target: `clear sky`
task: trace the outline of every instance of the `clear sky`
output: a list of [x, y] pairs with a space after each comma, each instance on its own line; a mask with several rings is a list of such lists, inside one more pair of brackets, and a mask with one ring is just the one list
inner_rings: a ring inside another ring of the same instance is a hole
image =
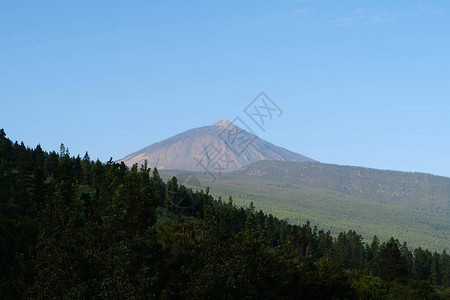
[[83, 154], [87, 149], [93, 159], [118, 159], [143, 147], [188, 129], [211, 124], [223, 118], [245, 117], [244, 108], [263, 90], [283, 111], [282, 115], [268, 123], [265, 132], [254, 130], [261, 138], [322, 162], [409, 171], [417, 171], [450, 176], [450, 1], [134, 1], [38, 1], [0, 0], [0, 125], [10, 138], [33, 147], [40, 143], [45, 150], [57, 150], [63, 142], [73, 154]]

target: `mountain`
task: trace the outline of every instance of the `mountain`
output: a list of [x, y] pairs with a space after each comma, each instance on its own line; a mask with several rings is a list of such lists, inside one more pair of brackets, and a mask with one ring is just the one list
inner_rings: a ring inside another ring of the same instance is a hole
[[425, 210], [449, 216], [450, 190], [450, 178], [423, 173], [382, 170], [360, 167], [334, 165], [315, 162], [311, 163], [281, 162], [271, 162], [267, 161], [252, 164], [234, 172], [232, 176], [252, 176], [289, 183], [326, 189], [365, 199], [370, 199], [377, 202], [389, 204], [399, 204], [412, 209]]
[[[192, 129], [160, 142], [149, 146], [129, 155], [122, 160], [129, 166], [135, 163], [142, 164], [146, 158], [150, 167], [158, 167], [166, 179], [176, 174], [180, 183], [192, 188], [205, 188], [209, 186], [213, 195], [227, 200], [230, 194], [237, 205], [249, 205], [252, 201], [257, 208], [269, 212], [294, 224], [302, 224], [307, 220], [336, 234], [340, 232], [357, 229], [368, 241], [375, 235], [384, 239], [394, 236], [414, 247], [425, 247], [435, 250], [450, 250], [450, 216], [449, 212], [450, 186], [450, 178], [421, 173], [401, 172], [320, 163], [301, 155], [276, 146], [245, 131], [226, 120], [221, 120], [213, 125]], [[207, 172], [225, 173], [212, 178]], [[217, 167], [227, 161], [229, 166], [223, 165], [221, 169]]]
[[369, 242], [375, 234], [382, 239], [388, 239], [393, 235], [402, 242], [407, 241], [409, 246], [426, 248], [438, 251], [450, 250], [450, 178], [421, 173], [403, 172], [309, 162], [259, 161], [230, 173], [223, 174], [214, 181], [208, 176], [202, 173], [181, 173], [162, 171], [162, 175], [166, 179], [176, 175], [181, 182], [190, 187], [204, 189], [209, 185], [212, 196], [226, 198], [232, 196], [234, 204], [248, 206], [252, 201], [257, 210], [261, 209], [294, 224], [303, 224], [308, 220], [313, 224], [337, 234], [342, 231], [357, 230]]
[[244, 130], [224, 118], [211, 126], [205, 126], [189, 130], [167, 139], [153, 144], [129, 155], [118, 161], [123, 161], [127, 166], [131, 166], [136, 163], [143, 164], [146, 159], [150, 167], [156, 167], [161, 170], [174, 170], [197, 171], [216, 173], [224, 173], [233, 171], [257, 161], [265, 160], [284, 161], [313, 162], [314, 160], [304, 156], [274, 145]]

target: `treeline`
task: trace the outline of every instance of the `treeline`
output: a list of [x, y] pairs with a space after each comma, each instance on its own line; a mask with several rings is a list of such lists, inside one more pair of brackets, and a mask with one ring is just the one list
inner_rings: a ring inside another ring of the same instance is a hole
[[187, 298], [192, 299], [313, 299], [336, 298], [359, 299], [420, 299], [449, 297], [450, 277], [450, 257], [446, 252], [434, 253], [419, 248], [413, 251], [393, 238], [382, 243], [376, 237], [366, 245], [354, 230], [334, 236], [307, 223], [302, 226], [293, 225], [257, 210], [251, 204], [249, 208], [236, 207], [231, 200], [214, 199], [207, 191], [195, 192], [179, 184], [175, 177], [164, 184], [156, 169], [150, 170], [147, 166], [128, 168], [122, 163], [91, 161], [88, 155], [72, 157], [62, 144], [60, 152], [44, 152], [39, 145], [33, 149], [21, 144], [11, 142], [1, 129], [0, 139], [0, 294], [2, 299], [126, 298], [157, 299]]

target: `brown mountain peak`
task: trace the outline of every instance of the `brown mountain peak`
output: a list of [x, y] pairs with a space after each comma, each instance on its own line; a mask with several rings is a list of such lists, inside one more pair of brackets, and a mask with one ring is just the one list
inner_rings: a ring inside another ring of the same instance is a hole
[[226, 119], [222, 119], [220, 120], [214, 124], [213, 125], [213, 126], [226, 127], [231, 126], [229, 125], [234, 125], [233, 123]]

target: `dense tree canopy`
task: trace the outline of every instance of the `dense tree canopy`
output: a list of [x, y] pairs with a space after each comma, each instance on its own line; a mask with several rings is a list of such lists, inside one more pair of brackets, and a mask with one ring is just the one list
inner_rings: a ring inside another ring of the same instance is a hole
[[193, 191], [179, 184], [176, 178], [163, 182], [156, 169], [136, 165], [129, 169], [122, 163], [91, 161], [87, 152], [83, 158], [71, 156], [63, 144], [59, 152], [44, 152], [39, 145], [33, 149], [11, 142], [1, 129], [0, 135], [0, 293], [3, 299], [27, 298], [38, 299], [88, 298], [193, 299], [316, 299], [333, 298], [364, 299], [405, 298], [416, 299], [449, 297], [450, 275], [450, 258], [446, 252], [434, 253], [420, 248], [412, 250], [394, 238], [381, 243], [376, 236], [367, 245], [356, 231], [343, 232], [335, 237], [307, 223], [303, 225], [294, 225], [258, 210], [252, 204], [247, 208], [235, 206], [231, 198], [226, 201], [215, 199], [207, 191]]

